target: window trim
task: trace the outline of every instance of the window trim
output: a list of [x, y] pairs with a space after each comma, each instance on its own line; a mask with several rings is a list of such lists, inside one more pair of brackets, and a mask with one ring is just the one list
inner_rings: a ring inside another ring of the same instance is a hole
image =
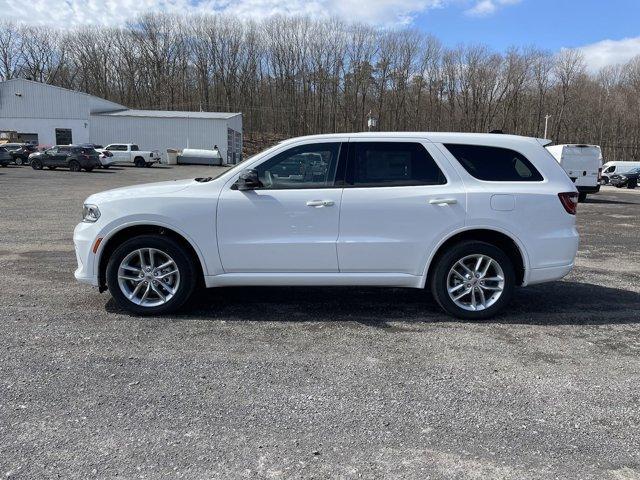
[[[513, 148], [503, 146], [469, 143], [455, 143], [451, 142], [445, 143], [443, 142], [439, 144], [442, 148], [443, 152], [450, 156], [455, 162], [457, 169], [458, 165], [462, 172], [475, 181], [490, 184], [503, 184], [514, 183], [528, 185], [534, 185], [548, 182], [548, 180], [543, 171], [542, 171], [522, 152]], [[513, 151], [526, 159], [540, 176], [541, 180], [486, 180], [478, 178], [468, 171], [452, 152], [447, 147], [447, 145], [454, 145], [478, 147], [487, 147]]]
[[[429, 150], [423, 141], [419, 139], [409, 138], [382, 138], [370, 137], [372, 138], [352, 139], [349, 142], [349, 149], [347, 159], [347, 168], [345, 168], [343, 183], [344, 188], [359, 188], [363, 189], [378, 188], [391, 188], [442, 187], [450, 184], [450, 180], [444, 168], [437, 159]], [[359, 143], [392, 143], [415, 144], [421, 146], [433, 161], [441, 173], [444, 179], [444, 183], [432, 183], [408, 185], [394, 185], [390, 184], [368, 185], [358, 185], [347, 183], [347, 176], [348, 166], [351, 166], [355, 160], [355, 148], [351, 147]]]
[[[281, 150], [277, 152], [255, 165], [250, 166], [249, 169], [255, 169], [279, 155], [295, 148], [332, 143], [338, 143], [338, 150], [336, 172], [333, 185], [323, 186], [297, 187], [295, 188], [269, 188], [261, 187], [253, 189], [255, 191], [267, 192], [272, 191], [287, 191], [310, 190], [321, 190], [343, 188], [345, 180], [344, 180], [348, 150], [348, 141], [344, 140], [339, 140], [335, 141], [327, 140], [327, 141], [307, 143], [302, 143], [289, 146], [289, 148]], [[231, 185], [235, 184], [236, 179]]]

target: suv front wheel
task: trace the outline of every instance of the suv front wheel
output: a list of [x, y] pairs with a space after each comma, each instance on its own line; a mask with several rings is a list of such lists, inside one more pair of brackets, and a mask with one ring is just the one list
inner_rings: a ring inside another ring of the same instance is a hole
[[448, 313], [459, 318], [471, 320], [487, 319], [495, 315], [507, 305], [511, 299], [515, 286], [516, 278], [513, 263], [502, 250], [491, 244], [478, 241], [466, 241], [454, 245], [438, 259], [431, 277], [431, 287], [432, 293], [439, 305]]
[[171, 238], [160, 235], [143, 235], [127, 241], [115, 249], [109, 260], [106, 271], [106, 280], [109, 291], [120, 307], [138, 315], [151, 315], [168, 313], [177, 310], [189, 299], [195, 287], [196, 270], [190, 257], [184, 250], [181, 245]]

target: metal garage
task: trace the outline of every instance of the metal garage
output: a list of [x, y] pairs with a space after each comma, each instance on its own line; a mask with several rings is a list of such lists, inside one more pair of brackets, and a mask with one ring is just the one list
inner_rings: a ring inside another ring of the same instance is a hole
[[23, 79], [13, 79], [0, 83], [0, 131], [15, 132], [20, 140], [44, 146], [73, 143], [93, 143], [105, 145], [112, 143], [134, 143], [144, 150], [160, 150], [165, 158], [167, 148], [179, 150], [186, 148], [199, 149], [212, 149], [216, 144], [224, 162], [236, 163], [242, 160], [242, 113], [233, 113], [137, 110], [129, 109], [125, 106], [84, 93]]

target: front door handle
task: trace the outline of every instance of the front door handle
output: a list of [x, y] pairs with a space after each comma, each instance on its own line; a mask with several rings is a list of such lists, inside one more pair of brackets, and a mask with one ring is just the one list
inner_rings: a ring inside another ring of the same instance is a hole
[[429, 200], [429, 204], [436, 205], [450, 205], [457, 204], [457, 200], [454, 198], [435, 198]]
[[311, 200], [306, 202], [306, 205], [312, 207], [334, 206], [335, 202], [331, 200]]

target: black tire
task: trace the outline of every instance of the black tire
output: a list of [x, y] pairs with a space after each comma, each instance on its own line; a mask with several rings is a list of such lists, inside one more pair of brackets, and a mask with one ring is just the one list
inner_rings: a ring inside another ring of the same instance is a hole
[[[481, 320], [491, 318], [502, 310], [511, 301], [516, 284], [516, 277], [513, 263], [503, 250], [489, 243], [478, 241], [463, 241], [452, 246], [443, 254], [437, 258], [430, 277], [432, 294], [437, 302], [445, 312], [455, 317], [467, 320]], [[498, 263], [504, 275], [504, 285], [502, 293], [493, 304], [484, 309], [472, 311], [460, 307], [450, 298], [448, 290], [448, 280], [450, 269], [460, 260], [471, 255], [486, 255]]]
[[578, 197], [578, 202], [582, 202], [586, 201], [587, 197], [587, 193], [585, 193], [579, 192]]
[[[120, 245], [110, 256], [106, 270], [106, 278], [108, 289], [115, 300], [121, 308], [137, 315], [158, 315], [176, 311], [191, 297], [197, 282], [197, 269], [189, 253], [177, 242], [171, 238], [161, 235], [142, 235], [131, 239]], [[141, 306], [129, 300], [121, 290], [118, 281], [118, 270], [123, 259], [132, 252], [142, 248], [153, 248], [166, 253], [174, 260], [179, 272], [180, 280], [177, 291], [171, 299], [162, 305], [150, 307]]]
[[35, 170], [42, 170], [43, 166], [43, 165], [42, 161], [38, 159], [35, 159], [31, 161], [31, 167]]
[[625, 185], [620, 184], [616, 184], [615, 187], [617, 188], [621, 188]]
[[25, 162], [23, 158], [21, 157], [15, 157], [15, 164], [18, 166], [20, 166], [24, 164]]
[[146, 164], [145, 160], [141, 157], [136, 157], [134, 160], [134, 165], [139, 168], [145, 167], [146, 165]]
[[71, 172], [79, 172], [81, 171], [81, 167], [80, 163], [75, 160], [71, 160], [68, 164], [68, 167]]
[[635, 189], [637, 186], [637, 180], [631, 180], [627, 182], [627, 189]]

